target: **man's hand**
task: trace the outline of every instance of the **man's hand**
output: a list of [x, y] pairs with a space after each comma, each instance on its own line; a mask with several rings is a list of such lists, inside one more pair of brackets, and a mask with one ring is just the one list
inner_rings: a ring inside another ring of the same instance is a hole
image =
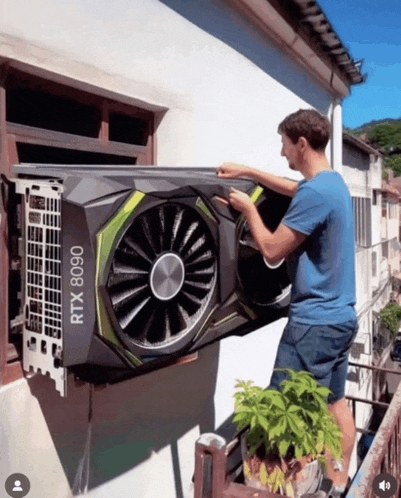
[[225, 163], [217, 169], [217, 173], [218, 177], [225, 179], [233, 179], [240, 178], [246, 176], [249, 172], [251, 168], [246, 166], [233, 163]]
[[249, 196], [245, 193], [234, 188], [230, 188], [229, 201], [232, 207], [237, 210], [246, 215], [248, 213], [254, 208], [254, 204], [251, 200]]

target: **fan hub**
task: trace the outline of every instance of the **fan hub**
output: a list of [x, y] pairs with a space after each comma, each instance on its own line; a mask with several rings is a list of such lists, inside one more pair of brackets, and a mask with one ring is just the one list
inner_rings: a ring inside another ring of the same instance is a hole
[[177, 295], [181, 289], [185, 278], [185, 268], [182, 260], [176, 253], [170, 252], [162, 254], [154, 263], [150, 275], [150, 287], [155, 297], [161, 300], [166, 301], [171, 299]]

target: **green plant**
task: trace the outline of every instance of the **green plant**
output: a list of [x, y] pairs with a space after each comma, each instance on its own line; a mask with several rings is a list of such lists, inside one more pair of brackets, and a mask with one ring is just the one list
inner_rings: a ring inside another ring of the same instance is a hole
[[387, 329], [391, 332], [393, 340], [396, 338], [398, 331], [401, 318], [401, 307], [394, 303], [388, 303], [380, 312], [380, 316], [381, 320]]
[[260, 447], [264, 446], [265, 455], [279, 457], [281, 463], [280, 468], [274, 468], [275, 475], [264, 479], [271, 484], [274, 492], [282, 485], [285, 469], [289, 467], [283, 460], [291, 452], [297, 461], [307, 456], [325, 463], [324, 453], [328, 450], [335, 459], [342, 460], [342, 433], [328, 409], [327, 400], [330, 390], [319, 385], [312, 375], [305, 371], [297, 372], [290, 369], [277, 369], [282, 371], [286, 371], [290, 378], [282, 381], [282, 390], [265, 390], [260, 387], [252, 385], [252, 381], [237, 381], [236, 387], [242, 390], [235, 394], [235, 410], [236, 414], [233, 420], [237, 425], [239, 430], [249, 426], [249, 432], [247, 436], [248, 449], [248, 456], [254, 454]]

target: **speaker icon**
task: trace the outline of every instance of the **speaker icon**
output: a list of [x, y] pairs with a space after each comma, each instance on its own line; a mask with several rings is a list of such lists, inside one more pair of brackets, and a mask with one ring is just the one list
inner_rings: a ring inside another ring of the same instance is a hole
[[372, 484], [373, 492], [380, 498], [389, 498], [393, 497], [396, 493], [398, 488], [398, 483], [396, 478], [390, 474], [386, 473], [381, 473], [375, 477]]
[[383, 480], [383, 481], [379, 483], [379, 488], [383, 490], [387, 490], [391, 488], [391, 483], [388, 481]]

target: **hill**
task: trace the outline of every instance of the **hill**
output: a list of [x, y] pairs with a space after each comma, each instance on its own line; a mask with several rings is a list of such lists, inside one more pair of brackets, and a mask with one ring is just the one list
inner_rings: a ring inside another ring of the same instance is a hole
[[391, 118], [386, 118], [379, 120], [373, 120], [358, 127], [351, 130], [357, 133], [362, 132], [360, 131], [365, 131], [369, 130], [374, 127], [381, 124], [388, 124], [401, 123], [401, 117], [397, 119]]
[[353, 130], [346, 130], [350, 133], [362, 139], [366, 142], [374, 147], [382, 149], [387, 155], [385, 159], [385, 167], [393, 169], [395, 176], [401, 176], [401, 118], [397, 119], [388, 118], [369, 122]]

